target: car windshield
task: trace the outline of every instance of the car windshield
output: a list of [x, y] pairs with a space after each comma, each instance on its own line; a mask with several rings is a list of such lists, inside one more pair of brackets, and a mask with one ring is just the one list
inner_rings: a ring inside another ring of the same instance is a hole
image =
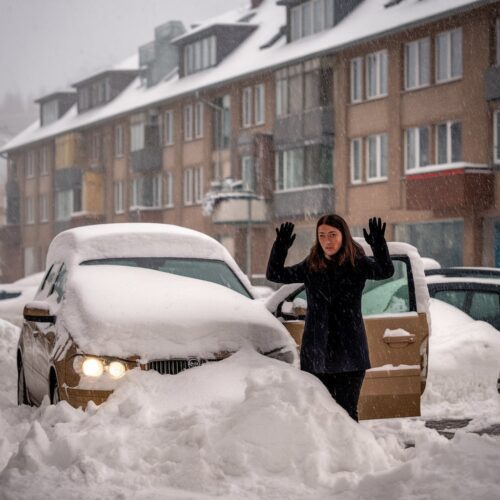
[[186, 277], [198, 279], [214, 283], [227, 287], [247, 297], [252, 297], [231, 269], [225, 262], [216, 260], [183, 258], [163, 258], [137, 257], [135, 258], [113, 258], [89, 260], [81, 263], [81, 265], [114, 265], [145, 268], [178, 275]]

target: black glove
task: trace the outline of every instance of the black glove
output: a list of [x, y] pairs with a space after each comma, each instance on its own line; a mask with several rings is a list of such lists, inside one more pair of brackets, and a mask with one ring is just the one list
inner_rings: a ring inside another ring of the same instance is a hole
[[385, 222], [382, 224], [381, 218], [369, 218], [369, 226], [370, 234], [367, 233], [365, 229], [363, 229], [363, 232], [365, 240], [371, 247], [380, 247], [385, 241], [384, 235], [386, 227], [386, 223]]
[[294, 229], [294, 224], [290, 222], [286, 222], [281, 224], [280, 229], [276, 228], [276, 232], [277, 236], [276, 241], [276, 245], [283, 249], [288, 251], [288, 250], [292, 245], [295, 239], [296, 235], [292, 234]]

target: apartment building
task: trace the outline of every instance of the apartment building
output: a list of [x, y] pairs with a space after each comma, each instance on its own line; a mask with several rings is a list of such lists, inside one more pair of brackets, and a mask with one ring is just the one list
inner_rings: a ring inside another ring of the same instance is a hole
[[287, 219], [296, 223], [297, 240], [289, 255], [289, 263], [303, 258], [313, 242], [317, 215], [334, 211], [346, 217], [357, 236], [371, 215], [382, 216], [388, 223], [387, 237], [416, 244], [423, 255], [434, 257], [446, 265], [500, 265], [500, 207], [498, 167], [500, 163], [500, 8], [497, 1], [459, 0], [451, 10], [447, 1], [360, 0], [253, 0], [249, 6], [220, 21], [203, 23], [188, 31], [176, 20], [157, 27], [154, 41], [139, 48], [139, 65], [136, 58], [74, 84], [74, 90], [55, 93], [40, 99], [40, 123], [10, 141], [2, 151], [8, 155], [8, 225], [2, 229], [6, 268], [12, 279], [42, 269], [48, 245], [55, 234], [75, 225], [114, 222], [158, 222], [178, 224], [203, 231], [221, 240], [250, 276], [264, 273], [275, 226]]

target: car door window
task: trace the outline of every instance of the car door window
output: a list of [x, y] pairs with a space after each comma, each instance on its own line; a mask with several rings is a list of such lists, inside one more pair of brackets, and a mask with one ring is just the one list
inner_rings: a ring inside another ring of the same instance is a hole
[[500, 295], [494, 292], [473, 292], [469, 314], [474, 319], [490, 322], [500, 315]]
[[362, 297], [362, 310], [363, 316], [369, 316], [378, 314], [397, 313], [404, 313], [416, 310], [411, 292], [411, 275], [409, 266], [409, 262], [405, 259], [393, 258], [393, 263], [395, 271], [391, 278], [384, 280], [367, 280]]
[[463, 311], [465, 311], [465, 307], [467, 295], [467, 291], [459, 290], [442, 290], [434, 293], [432, 297], [441, 300], [449, 304], [454, 306]]

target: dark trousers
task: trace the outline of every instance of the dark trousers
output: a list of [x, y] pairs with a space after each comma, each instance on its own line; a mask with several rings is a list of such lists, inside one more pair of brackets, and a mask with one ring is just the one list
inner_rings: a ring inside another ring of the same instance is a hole
[[357, 406], [362, 385], [365, 375], [365, 370], [330, 374], [320, 373], [313, 373], [325, 386], [338, 404], [347, 411], [351, 418], [358, 422], [358, 417]]

